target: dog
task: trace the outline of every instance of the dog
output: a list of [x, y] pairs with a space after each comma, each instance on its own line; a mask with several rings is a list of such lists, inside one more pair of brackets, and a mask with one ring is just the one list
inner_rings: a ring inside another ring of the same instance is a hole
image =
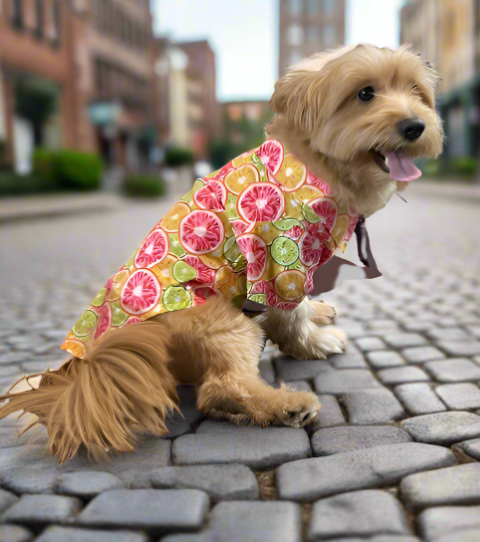
[[[406, 47], [395, 50], [362, 44], [315, 55], [301, 62], [276, 83], [270, 105], [276, 116], [266, 129], [266, 145], [282, 157], [272, 164], [265, 147], [246, 153], [202, 181], [153, 229], [136, 255], [107, 284], [61, 346], [73, 355], [59, 370], [42, 374], [39, 385], [22, 392], [17, 384], [0, 399], [9, 401], [0, 408], [0, 418], [21, 410], [34, 414], [48, 430], [51, 452], [62, 462], [74, 456], [82, 444], [94, 455], [108, 451], [131, 452], [140, 433], [164, 434], [166, 412], [178, 409], [177, 383], [198, 384], [197, 410], [221, 413], [234, 419], [247, 418], [264, 427], [272, 423], [301, 428], [315, 419], [321, 407], [316, 394], [293, 390], [284, 385], [276, 390], [260, 379], [258, 365], [266, 337], [296, 359], [322, 359], [345, 350], [344, 334], [332, 326], [336, 310], [321, 302], [309, 300], [305, 293], [313, 289], [315, 271], [348, 241], [359, 218], [369, 216], [384, 207], [392, 195], [421, 174], [411, 159], [441, 154], [443, 138], [442, 123], [435, 110], [435, 88], [439, 78], [431, 66]], [[263, 304], [262, 312], [242, 310], [244, 300]], [[216, 238], [199, 218], [211, 218], [214, 230], [224, 236]], [[208, 288], [199, 278], [213, 271], [216, 279]], [[140, 299], [147, 280], [161, 282]], [[266, 259], [273, 274], [265, 277]], [[170, 264], [164, 265], [168, 241]], [[241, 166], [247, 173], [234, 177]], [[238, 194], [232, 201], [226, 194]], [[255, 251], [263, 250], [261, 259]]]

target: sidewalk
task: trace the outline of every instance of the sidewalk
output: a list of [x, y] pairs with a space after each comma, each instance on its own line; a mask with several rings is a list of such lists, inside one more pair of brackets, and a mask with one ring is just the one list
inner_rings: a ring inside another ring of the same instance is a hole
[[470, 184], [460, 179], [449, 181], [426, 180], [420, 179], [421, 180], [411, 183], [405, 194], [408, 201], [408, 194], [422, 195], [459, 200], [469, 200], [480, 201], [480, 183]]

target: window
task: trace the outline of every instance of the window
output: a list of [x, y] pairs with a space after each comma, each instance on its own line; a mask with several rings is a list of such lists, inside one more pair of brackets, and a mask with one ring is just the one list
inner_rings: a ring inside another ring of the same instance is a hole
[[44, 35], [44, 0], [36, 0], [35, 4], [36, 26], [35, 30], [35, 34], [38, 39], [42, 39]]
[[323, 0], [323, 9], [325, 14], [330, 15], [334, 12], [335, 8], [335, 0]]
[[314, 14], [318, 12], [320, 7], [320, 1], [322, 0], [307, 0], [307, 10], [309, 14]]
[[324, 45], [328, 47], [334, 46], [336, 44], [337, 38], [336, 28], [333, 26], [329, 25], [324, 27], [322, 35]]
[[61, 37], [61, 8], [59, 0], [54, 0], [52, 5], [53, 21], [53, 41], [56, 46], [59, 46]]
[[298, 46], [303, 43], [304, 36], [304, 32], [302, 27], [299, 24], [289, 25], [287, 32], [287, 37], [289, 45]]
[[23, 11], [23, 0], [12, 0], [12, 24], [17, 28], [23, 28], [24, 24]]
[[288, 0], [288, 6], [289, 12], [293, 15], [298, 15], [302, 13], [303, 5], [303, 0]]

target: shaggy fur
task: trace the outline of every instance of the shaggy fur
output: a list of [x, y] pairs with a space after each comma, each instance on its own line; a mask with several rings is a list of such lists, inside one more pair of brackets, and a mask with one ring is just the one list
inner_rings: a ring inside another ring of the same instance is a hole
[[[0, 418], [21, 410], [34, 414], [48, 430], [51, 450], [61, 462], [73, 457], [81, 444], [95, 454], [112, 450], [131, 451], [140, 432], [165, 433], [165, 411], [177, 408], [176, 383], [194, 383], [198, 385], [197, 409], [206, 412], [220, 412], [232, 418], [247, 417], [260, 425], [279, 424], [300, 427], [312, 422], [321, 407], [316, 394], [291, 390], [283, 385], [278, 390], [269, 386], [259, 378], [258, 363], [266, 336], [279, 345], [282, 351], [302, 359], [316, 359], [345, 351], [345, 340], [341, 332], [332, 327], [336, 311], [324, 304], [306, 300], [294, 311], [270, 310], [251, 319], [223, 298], [217, 297], [200, 306], [157, 316], [145, 322], [108, 332], [84, 360], [72, 359], [55, 372], [42, 375], [39, 387], [30, 386], [25, 378], [0, 400], [9, 400], [0, 410]], [[435, 156], [441, 152], [443, 136], [441, 122], [434, 109], [434, 92], [437, 76], [428, 64], [405, 48], [394, 51], [368, 46], [357, 46], [313, 56], [295, 67], [276, 84], [270, 107], [278, 114], [267, 128], [268, 135], [279, 140], [315, 174], [332, 186], [347, 204], [351, 203], [366, 217], [382, 208], [396, 190], [403, 190], [407, 184], [394, 181], [374, 161], [372, 151], [388, 152], [402, 148], [410, 157]], [[398, 121], [418, 116], [427, 124], [424, 134], [416, 141], [406, 141], [397, 130]], [[366, 86], [374, 87], [375, 99], [367, 103], [358, 100], [357, 93]]]

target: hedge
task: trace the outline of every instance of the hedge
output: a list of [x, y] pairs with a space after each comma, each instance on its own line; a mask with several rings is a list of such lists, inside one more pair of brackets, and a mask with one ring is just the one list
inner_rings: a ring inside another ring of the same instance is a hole
[[166, 193], [164, 180], [154, 175], [137, 174], [133, 174], [126, 177], [124, 181], [124, 190], [127, 195], [135, 197], [157, 197], [162, 196]]
[[192, 165], [195, 160], [195, 156], [193, 151], [189, 149], [185, 148], [177, 147], [167, 147], [165, 151], [165, 165], [169, 167], [177, 167], [187, 165]]

